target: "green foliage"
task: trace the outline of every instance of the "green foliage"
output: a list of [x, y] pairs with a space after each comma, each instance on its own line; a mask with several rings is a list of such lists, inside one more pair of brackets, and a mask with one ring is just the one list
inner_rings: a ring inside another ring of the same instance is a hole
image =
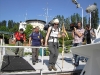
[[[71, 45], [72, 44], [71, 40], [73, 40], [72, 35], [71, 33], [68, 33], [69, 40], [66, 36], [65, 39], [64, 37], [65, 45]], [[62, 45], [62, 40], [64, 39], [61, 38], [59, 38], [59, 44]], [[66, 41], [67, 41], [67, 42], [66, 43]]]
[[40, 31], [40, 32], [45, 39], [46, 34], [47, 33], [43, 30], [44, 31]]
[[31, 24], [27, 24], [29, 25], [26, 25], [26, 29], [25, 31], [26, 37], [27, 42], [29, 38], [29, 36], [33, 31], [33, 26]]
[[[91, 24], [92, 28], [98, 29], [97, 28], [99, 24], [99, 15], [98, 8], [93, 12], [91, 14]], [[93, 4], [98, 5], [96, 3]]]

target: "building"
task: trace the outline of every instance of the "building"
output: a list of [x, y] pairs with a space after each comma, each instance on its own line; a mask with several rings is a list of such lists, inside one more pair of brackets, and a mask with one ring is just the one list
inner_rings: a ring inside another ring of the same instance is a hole
[[22, 28], [25, 30], [27, 24], [30, 24], [34, 27], [39, 26], [40, 30], [43, 30], [44, 26], [46, 23], [45, 21], [41, 20], [34, 19], [32, 20], [26, 20], [26, 22], [20, 22], [19, 29]]

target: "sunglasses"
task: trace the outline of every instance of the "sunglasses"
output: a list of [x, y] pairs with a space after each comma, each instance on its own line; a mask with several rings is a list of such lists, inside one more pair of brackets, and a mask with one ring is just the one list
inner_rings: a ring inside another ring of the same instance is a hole
[[53, 24], [56, 25], [60, 25], [58, 24]]

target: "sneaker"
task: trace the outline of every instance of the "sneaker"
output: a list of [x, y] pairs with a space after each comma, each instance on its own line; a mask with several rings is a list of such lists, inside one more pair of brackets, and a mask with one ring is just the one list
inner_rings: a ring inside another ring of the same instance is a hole
[[79, 64], [75, 63], [74, 64], [75, 67], [79, 66]]
[[35, 65], [35, 62], [32, 62], [33, 65]]
[[49, 72], [50, 71], [52, 70], [52, 66], [50, 65], [48, 68]]
[[36, 60], [36, 63], [38, 63], [38, 60]]
[[52, 66], [52, 69], [55, 71], [57, 71], [57, 68], [54, 66]]

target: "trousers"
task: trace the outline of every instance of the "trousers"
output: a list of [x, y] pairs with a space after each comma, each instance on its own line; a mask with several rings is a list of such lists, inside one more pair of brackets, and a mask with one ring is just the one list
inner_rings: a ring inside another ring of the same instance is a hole
[[58, 51], [59, 47], [57, 46], [59, 46], [57, 42], [49, 42], [48, 44], [48, 48], [50, 52], [49, 59], [49, 65], [55, 65], [58, 57], [59, 49]]

